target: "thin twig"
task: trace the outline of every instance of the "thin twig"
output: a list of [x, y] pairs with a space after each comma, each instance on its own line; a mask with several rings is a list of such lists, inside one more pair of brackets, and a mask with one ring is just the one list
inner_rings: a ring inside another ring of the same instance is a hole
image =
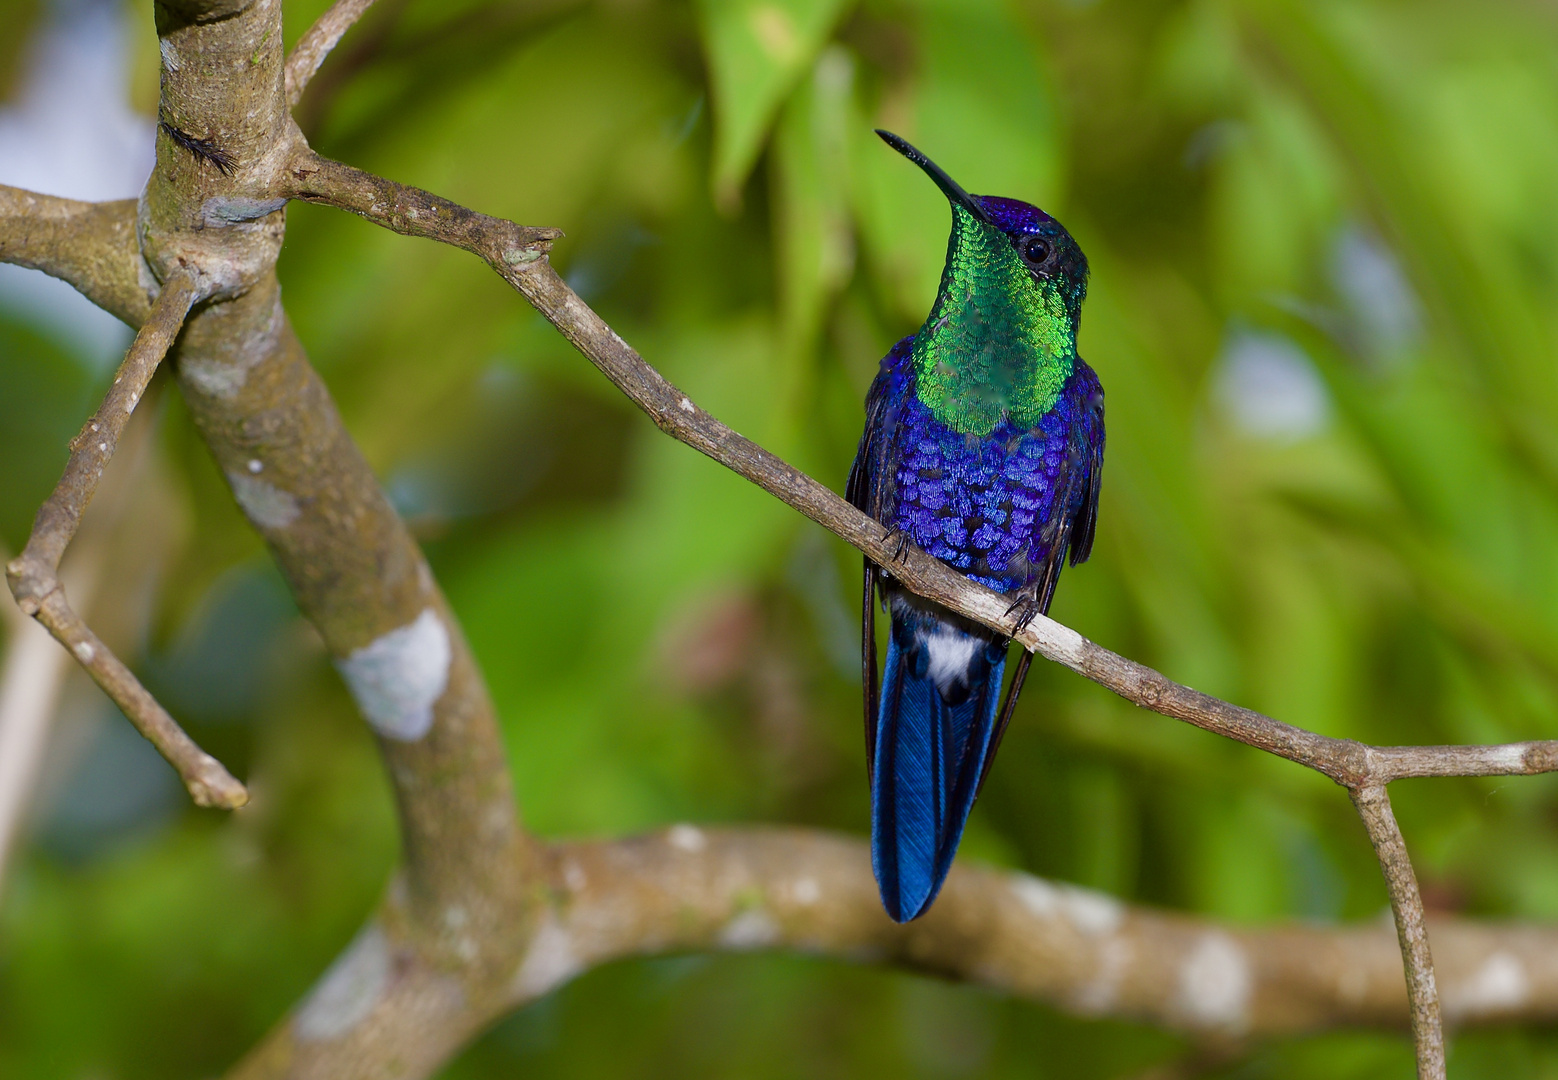
[[[10, 625], [5, 663], [0, 672], [0, 889], [35, 787], [59, 699], [68, 672], [69, 657], [42, 627], [27, 618], [15, 604], [1, 603], [4, 622]], [[140, 424], [129, 424], [116, 459], [122, 470], [97, 497], [97, 511], [86, 518], [60, 570], [61, 579], [84, 611], [91, 608], [110, 552], [110, 538], [132, 500], [135, 482], [150, 441], [145, 415]]]
[[1370, 836], [1386, 882], [1404, 966], [1419, 1080], [1445, 1080], [1446, 1068], [1439, 999], [1421, 896], [1414, 871], [1384, 785], [1374, 784], [1350, 790], [1350, 794]]
[[522, 267], [537, 263], [549, 248], [549, 243], [563, 236], [561, 229], [521, 226], [511, 221], [482, 214], [421, 189], [397, 183], [307, 151], [292, 162], [286, 171], [293, 185], [286, 193], [291, 198], [333, 206], [353, 213], [400, 234], [432, 239], [473, 252], [495, 266]]
[[127, 353], [101, 406], [73, 441], [63, 477], [39, 511], [24, 552], [6, 566], [11, 590], [23, 612], [36, 618], [64, 645], [115, 703], [178, 772], [197, 805], [235, 808], [247, 802], [247, 790], [217, 761], [198, 747], [116, 656], [97, 637], [69, 605], [58, 577], [60, 562], [128, 422], [198, 296], [192, 274], [181, 272], [171, 275]]
[[1069, 628], [1040, 614], [1020, 627], [1009, 614], [1010, 600], [970, 579], [911, 544], [901, 554], [881, 526], [814, 479], [721, 423], [668, 381], [605, 323], [557, 274], [544, 255], [559, 230], [526, 227], [478, 213], [411, 186], [399, 184], [307, 152], [288, 169], [296, 185], [290, 196], [342, 208], [399, 233], [429, 238], [471, 251], [483, 258], [665, 432], [730, 468], [864, 552], [907, 588], [1012, 637], [1023, 646], [1107, 688], [1135, 704], [1313, 768], [1349, 788], [1412, 776], [1480, 776], [1533, 774], [1558, 770], [1558, 740], [1491, 746], [1377, 747], [1316, 734], [1178, 684], [1152, 669], [1095, 644]]
[[290, 109], [297, 105], [306, 87], [325, 59], [344, 35], [360, 18], [372, 4], [374, 0], [338, 0], [304, 33], [287, 60], [284, 72], [286, 100]]

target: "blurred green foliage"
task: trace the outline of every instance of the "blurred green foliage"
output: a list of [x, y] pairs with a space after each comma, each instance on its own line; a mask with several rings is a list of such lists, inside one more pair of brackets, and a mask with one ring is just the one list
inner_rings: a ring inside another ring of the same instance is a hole
[[[938, 192], [869, 133], [878, 124], [908, 135], [971, 190], [1034, 200], [1068, 223], [1094, 268], [1081, 344], [1107, 387], [1110, 446], [1094, 560], [1065, 576], [1053, 614], [1090, 637], [1200, 688], [1327, 734], [1394, 744], [1558, 737], [1558, 15], [1536, 4], [1328, 0], [695, 0], [382, 0], [319, 75], [299, 114], [320, 151], [518, 221], [566, 228], [554, 261], [613, 325], [712, 413], [841, 489], [876, 359], [928, 309], [949, 227]], [[837, 541], [690, 450], [662, 437], [478, 261], [298, 204], [280, 264], [290, 315], [389, 491], [417, 529], [491, 679], [528, 824], [548, 836], [627, 832], [681, 820], [798, 822], [864, 833], [867, 822], [854, 665], [858, 559]], [[0, 1075], [22, 1077], [188, 1077], [220, 1071], [303, 993], [371, 907], [395, 858], [394, 817], [369, 737], [285, 598], [170, 392], [164, 395], [152, 478], [167, 510], [137, 664], [201, 740], [250, 777], [256, 804], [231, 819], [113, 790], [160, 768], [101, 735], [49, 789], [0, 907]], [[1386, 899], [1367, 843], [1342, 792], [1303, 770], [1134, 709], [1068, 673], [1040, 664], [964, 843], [965, 854], [1163, 906], [1239, 920], [1376, 918]], [[1084, 1022], [977, 990], [820, 960], [759, 956], [638, 961], [591, 973], [501, 1025], [447, 1069], [447, 1077], [1126, 1077], [1192, 1052], [1175, 1037], [1127, 1025]], [[1397, 808], [1431, 904], [1470, 915], [1558, 917], [1558, 779], [1398, 783]], [[14, 550], [103, 374], [16, 314], [0, 317], [0, 536]], [[1410, 1076], [1404, 1035], [1341, 1032], [1266, 1045], [1194, 1075], [1285, 1079]], [[1558, 1076], [1558, 1040], [1539, 1030], [1457, 1035], [1450, 1069], [1463, 1079]], [[156, 48], [139, 11], [135, 100], [151, 100]], [[288, 0], [290, 41], [325, 5]]]

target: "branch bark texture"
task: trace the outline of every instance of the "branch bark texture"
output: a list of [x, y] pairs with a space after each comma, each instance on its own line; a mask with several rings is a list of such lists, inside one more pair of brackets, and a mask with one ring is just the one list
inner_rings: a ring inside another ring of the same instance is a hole
[[[959, 863], [929, 914], [909, 924], [893, 924], [881, 912], [863, 841], [805, 829], [708, 829], [682, 825], [652, 835], [624, 840], [559, 845], [552, 850], [554, 903], [537, 931], [514, 993], [518, 1005], [579, 972], [622, 957], [673, 952], [786, 949], [866, 963], [884, 962], [987, 986], [1085, 1016], [1127, 1017], [1210, 1039], [1243, 1039], [1310, 1032], [1340, 1025], [1404, 1026], [1409, 1020], [1397, 943], [1386, 920], [1335, 928], [1297, 924], [1257, 929], [1127, 905], [1106, 894], [1012, 872]], [[1447, 918], [1432, 923], [1447, 1015], [1456, 1023], [1543, 1022], [1558, 1017], [1558, 931]]]
[[98, 306], [137, 328], [146, 320], [158, 285], [143, 261], [135, 235], [136, 200], [94, 203], [58, 198], [0, 185], [0, 261], [36, 269], [69, 283]]
[[1386, 881], [1400, 950], [1405, 962], [1406, 986], [1411, 1022], [1416, 1044], [1418, 1076], [1424, 1080], [1445, 1080], [1445, 1057], [1439, 999], [1424, 910], [1416, 876], [1383, 784], [1352, 789], [1350, 795], [1366, 827]]

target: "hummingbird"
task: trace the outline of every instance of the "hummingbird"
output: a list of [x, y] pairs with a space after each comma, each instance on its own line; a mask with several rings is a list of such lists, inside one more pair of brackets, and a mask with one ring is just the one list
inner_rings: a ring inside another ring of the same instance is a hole
[[[1011, 597], [1020, 624], [1048, 611], [1064, 561], [1075, 565], [1088, 559], [1094, 539], [1105, 440], [1102, 384], [1076, 351], [1080, 311], [1087, 290], [1088, 264], [1078, 244], [1058, 221], [1033, 205], [1010, 198], [970, 195], [920, 151], [893, 133], [877, 130], [880, 138], [923, 170], [951, 202], [952, 228], [937, 297], [921, 329], [889, 350], [867, 394], [865, 427], [846, 487], [847, 499], [906, 545], [910, 541], [976, 581]], [[928, 910], [942, 885], [1019, 696], [1032, 655], [1024, 649], [1004, 698], [1000, 698], [1010, 639], [903, 588], [867, 557], [862, 616], [862, 657], [867, 760], [871, 791], [873, 869], [886, 913], [898, 923], [912, 920]], [[877, 594], [891, 623], [879, 688], [875, 622]]]

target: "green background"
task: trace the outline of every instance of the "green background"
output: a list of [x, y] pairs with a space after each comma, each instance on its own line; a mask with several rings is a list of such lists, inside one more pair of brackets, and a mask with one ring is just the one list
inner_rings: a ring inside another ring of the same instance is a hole
[[[566, 229], [553, 259], [583, 296], [653, 363], [719, 418], [841, 490], [876, 360], [928, 310], [949, 226], [945, 200], [870, 131], [880, 124], [910, 137], [970, 190], [1031, 199], [1067, 223], [1093, 265], [1080, 347], [1107, 387], [1109, 442], [1097, 546], [1089, 565], [1065, 573], [1053, 614], [1089, 637], [1201, 689], [1323, 733], [1389, 744], [1558, 737], [1558, 14], [1534, 4], [1453, 2], [844, 0], [382, 0], [315, 80], [298, 116], [319, 151], [517, 221]], [[802, 823], [863, 834], [869, 825], [858, 719], [858, 558], [837, 540], [653, 427], [479, 261], [327, 210], [294, 205], [280, 267], [289, 313], [365, 451], [421, 539], [491, 681], [527, 822], [547, 837], [619, 834], [680, 821]], [[396, 857], [391, 799], [368, 733], [167, 389], [139, 499], [118, 535], [127, 567], [104, 591], [136, 667], [193, 734], [254, 785], [255, 805], [234, 817], [194, 810], [128, 726], [98, 719], [48, 784], [0, 901], [0, 1076], [83, 1078], [195, 1077], [220, 1072], [302, 995], [371, 909]], [[1230, 1062], [1200, 1064], [1182, 1039], [905, 974], [804, 957], [746, 956], [641, 960], [594, 971], [502, 1023], [446, 1068], [444, 1077], [1136, 1077], [1188, 1058], [1184, 1077], [1408, 1078], [1411, 1048], [1403, 1033], [1343, 1032], [1252, 1045]], [[962, 852], [1162, 907], [1253, 923], [1380, 918], [1386, 894], [1345, 794], [1320, 776], [1133, 708], [1066, 671], [1038, 663]], [[1397, 783], [1396, 807], [1432, 907], [1483, 917], [1558, 918], [1558, 778]], [[107, 373], [14, 313], [0, 319], [0, 539], [14, 552]], [[1457, 1079], [1558, 1076], [1558, 1040], [1548, 1031], [1499, 1029], [1454, 1035], [1449, 1066]], [[1319, 395], [1302, 429], [1258, 430], [1231, 385], [1252, 343]], [[136, 4], [132, 99], [149, 112], [157, 86], [149, 4]], [[34, 5], [5, 0], [0, 87], [12, 93]], [[287, 37], [295, 40], [324, 4], [288, 0]]]

